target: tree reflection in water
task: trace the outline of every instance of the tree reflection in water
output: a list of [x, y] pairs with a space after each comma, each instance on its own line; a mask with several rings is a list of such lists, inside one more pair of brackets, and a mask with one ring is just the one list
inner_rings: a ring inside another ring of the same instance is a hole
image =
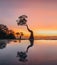
[[2, 49], [6, 48], [7, 44], [12, 40], [0, 40], [0, 49]]
[[5, 48], [7, 44], [3, 41], [0, 41], [0, 49], [1, 49]]
[[34, 40], [29, 40], [30, 42], [30, 46], [29, 44], [25, 52], [21, 52], [23, 51], [19, 52], [18, 50], [17, 55], [17, 56], [19, 59], [19, 61], [24, 62], [28, 61], [27, 60], [27, 55], [29, 48], [33, 46], [34, 44]]

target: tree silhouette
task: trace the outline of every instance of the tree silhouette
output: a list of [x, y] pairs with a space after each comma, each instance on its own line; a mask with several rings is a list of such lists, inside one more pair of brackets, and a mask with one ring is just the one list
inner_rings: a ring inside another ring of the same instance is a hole
[[21, 36], [25, 35], [22, 33], [24, 32], [19, 32], [21, 33]]
[[14, 31], [10, 30], [9, 31], [8, 38], [11, 39], [15, 39], [16, 38], [14, 34]]
[[0, 39], [6, 39], [7, 37], [7, 33], [4, 31], [0, 29]]
[[8, 29], [6, 25], [0, 24], [0, 29], [6, 32], [8, 31]]
[[16, 32], [17, 38], [18, 38], [20, 34], [18, 31], [17, 34]]
[[12, 30], [10, 31], [6, 25], [0, 24], [0, 39], [15, 39], [15, 36], [13, 31]]
[[23, 34], [24, 36], [23, 32], [20, 32], [20, 39], [22, 39]]
[[34, 36], [33, 31], [29, 28], [27, 24], [25, 25], [27, 28], [27, 29], [30, 33], [29, 41], [30, 40], [34, 40]]
[[23, 16], [18, 17], [18, 20], [16, 20], [18, 25], [22, 25], [26, 24], [27, 20], [26, 21], [27, 16], [25, 15], [21, 15]]
[[2, 39], [5, 38], [3, 39], [7, 38], [7, 33], [8, 29], [6, 25], [0, 24], [0, 39]]

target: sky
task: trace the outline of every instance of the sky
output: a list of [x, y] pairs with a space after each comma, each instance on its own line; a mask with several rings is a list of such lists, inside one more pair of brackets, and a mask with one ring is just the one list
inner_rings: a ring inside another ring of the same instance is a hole
[[0, 24], [4, 24], [8, 26], [8, 28], [14, 30], [16, 32], [20, 31], [19, 32], [23, 31], [25, 34], [29, 34], [27, 30], [26, 26], [18, 26], [16, 22], [16, 21], [20, 15], [24, 15], [24, 14], [28, 16], [27, 21], [28, 19], [27, 23], [30, 29], [33, 30], [34, 34], [37, 35], [51, 35], [49, 36], [53, 35], [51, 36], [55, 35], [56, 37], [57, 33], [57, 1], [55, 0], [0, 0]]

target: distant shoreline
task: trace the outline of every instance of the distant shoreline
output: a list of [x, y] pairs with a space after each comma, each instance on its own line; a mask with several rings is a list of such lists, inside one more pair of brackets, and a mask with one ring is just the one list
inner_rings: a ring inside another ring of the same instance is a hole
[[[30, 40], [28, 39], [0, 39], [1, 40]], [[57, 39], [34, 39], [35, 40], [57, 40]], [[33, 40], [33, 39], [29, 39], [32, 40]]]

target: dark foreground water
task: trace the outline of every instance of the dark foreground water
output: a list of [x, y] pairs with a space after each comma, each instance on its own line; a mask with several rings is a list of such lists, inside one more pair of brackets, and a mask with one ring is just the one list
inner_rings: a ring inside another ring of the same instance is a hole
[[33, 40], [35, 41], [31, 40], [33, 41], [25, 40], [20, 40], [22, 41], [18, 40], [0, 40], [0, 65], [57, 65], [57, 40]]

